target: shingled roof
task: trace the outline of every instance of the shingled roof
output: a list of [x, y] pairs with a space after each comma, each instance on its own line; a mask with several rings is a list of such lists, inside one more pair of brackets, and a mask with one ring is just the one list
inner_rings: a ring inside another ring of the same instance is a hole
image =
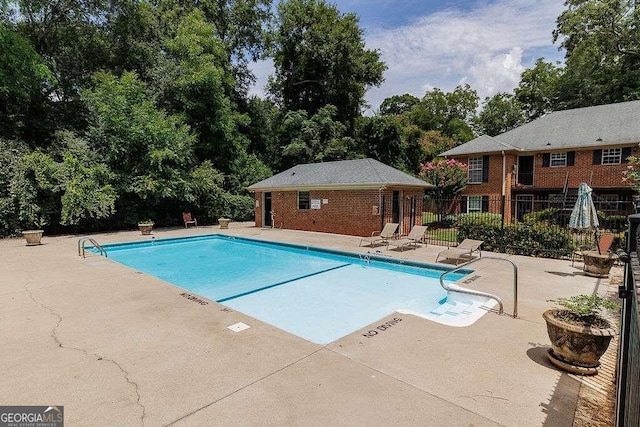
[[640, 142], [640, 100], [553, 112], [495, 137], [482, 136], [445, 152], [440, 156], [449, 156], [484, 153], [517, 151], [526, 152], [561, 150], [621, 145]]
[[286, 190], [331, 189], [362, 188], [369, 188], [378, 189], [388, 187], [434, 188], [434, 186], [394, 168], [373, 159], [366, 158], [364, 159], [348, 160], [298, 165], [248, 187], [251, 191]]

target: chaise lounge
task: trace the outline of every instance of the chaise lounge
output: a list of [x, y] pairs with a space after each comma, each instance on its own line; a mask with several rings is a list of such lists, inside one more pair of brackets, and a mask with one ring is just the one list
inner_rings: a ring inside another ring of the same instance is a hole
[[441, 256], [445, 259], [450, 259], [455, 260], [456, 267], [460, 261], [469, 261], [474, 258], [474, 253], [478, 253], [481, 258], [481, 252], [480, 247], [483, 243], [483, 241], [467, 239], [464, 239], [458, 246], [454, 248], [449, 248], [438, 253], [436, 260], [437, 263]]
[[390, 239], [392, 239], [395, 235], [398, 227], [398, 223], [387, 223], [381, 232], [375, 232], [369, 237], [365, 237], [361, 239], [359, 246], [363, 246], [363, 242], [367, 242], [369, 246], [373, 247], [378, 244], [382, 244], [388, 247]]
[[420, 243], [423, 243], [424, 237], [428, 227], [426, 226], [418, 226], [414, 226], [406, 237], [395, 240], [389, 242], [388, 246], [392, 246], [402, 251], [406, 248], [411, 247], [418, 247]]

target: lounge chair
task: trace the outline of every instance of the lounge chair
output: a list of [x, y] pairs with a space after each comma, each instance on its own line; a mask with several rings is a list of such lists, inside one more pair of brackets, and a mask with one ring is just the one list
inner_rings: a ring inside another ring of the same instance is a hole
[[474, 253], [478, 253], [481, 258], [481, 252], [480, 248], [484, 241], [465, 239], [458, 246], [454, 248], [450, 248], [442, 251], [437, 254], [436, 263], [441, 256], [445, 259], [451, 259], [455, 260], [456, 267], [460, 261], [468, 261], [474, 258]]
[[196, 218], [192, 217], [191, 213], [189, 212], [183, 212], [182, 214], [185, 227], [187, 229], [189, 224], [193, 225], [196, 229], [197, 227], [197, 222]]
[[378, 244], [385, 244], [388, 248], [389, 240], [391, 239], [396, 235], [396, 231], [398, 227], [398, 223], [387, 223], [381, 232], [373, 232], [371, 236], [362, 238], [360, 242], [359, 246], [362, 246], [363, 242], [368, 242], [366, 243], [372, 247]]
[[390, 241], [388, 246], [393, 246], [401, 251], [408, 247], [418, 247], [419, 244], [423, 242], [425, 233], [426, 233], [428, 226], [414, 226], [406, 237], [396, 240]]

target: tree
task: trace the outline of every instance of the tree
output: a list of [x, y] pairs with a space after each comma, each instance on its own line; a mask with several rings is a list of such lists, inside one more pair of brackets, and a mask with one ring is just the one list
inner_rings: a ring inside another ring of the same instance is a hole
[[558, 103], [559, 93], [559, 82], [563, 72], [562, 68], [550, 63], [545, 62], [543, 58], [539, 58], [533, 67], [524, 71], [521, 76], [521, 81], [514, 91], [516, 100], [522, 104], [527, 115], [527, 121], [533, 120], [555, 109]]
[[502, 92], [498, 92], [494, 96], [485, 98], [481, 112], [474, 121], [479, 133], [494, 136], [505, 132], [523, 124], [525, 120], [525, 112], [521, 103], [516, 99], [514, 95]]
[[365, 49], [362, 30], [358, 27], [358, 18], [353, 14], [342, 14], [332, 5], [327, 4], [324, 0], [287, 0], [278, 4], [277, 29], [274, 34], [274, 58], [275, 74], [270, 80], [269, 91], [285, 110], [294, 111], [303, 110], [312, 116], [328, 103], [337, 107], [337, 120], [345, 124], [350, 131], [364, 104], [364, 96], [368, 87], [379, 85], [383, 80], [383, 72], [386, 67], [380, 59], [379, 51]]
[[441, 159], [423, 164], [419, 175], [421, 179], [436, 186], [428, 191], [427, 196], [435, 201], [439, 209], [440, 220], [447, 211], [447, 203], [453, 198], [464, 191], [468, 180], [467, 175], [467, 165], [452, 159]]
[[381, 115], [400, 115], [405, 113], [411, 110], [414, 106], [420, 102], [420, 99], [410, 94], [405, 94], [403, 95], [395, 95], [387, 98], [381, 103], [379, 111]]
[[456, 87], [453, 92], [445, 93], [437, 88], [426, 92], [425, 96], [412, 108], [408, 114], [409, 121], [426, 131], [434, 130], [462, 142], [473, 139], [474, 135], [470, 124], [477, 108], [479, 99], [477, 93], [466, 83], [465, 85]]
[[406, 147], [401, 126], [399, 122], [395, 117], [389, 116], [379, 116], [375, 117], [363, 117], [358, 127], [357, 137], [363, 149], [365, 156], [376, 159], [383, 163], [393, 166], [400, 169], [406, 169], [406, 164], [405, 151]]
[[568, 8], [557, 18], [557, 27], [553, 34], [555, 41], [561, 40], [560, 46], [566, 50], [565, 63], [565, 71], [562, 76], [559, 102], [562, 108], [571, 108], [617, 102], [640, 98], [640, 11], [636, 0], [567, 0], [564, 5]]

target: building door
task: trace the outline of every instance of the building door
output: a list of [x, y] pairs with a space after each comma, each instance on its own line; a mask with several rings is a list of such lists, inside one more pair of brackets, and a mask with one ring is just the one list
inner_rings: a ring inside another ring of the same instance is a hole
[[272, 192], [264, 192], [263, 209], [263, 226], [267, 227], [271, 227], [273, 226], [271, 210], [272, 210]]
[[400, 221], [400, 192], [398, 191], [393, 191], [392, 206], [392, 222], [395, 223], [399, 223]]
[[516, 195], [516, 221], [524, 221], [524, 216], [529, 213], [533, 211], [533, 204], [534, 200], [533, 195]]
[[534, 171], [534, 156], [519, 156], [518, 161], [518, 165], [517, 182], [518, 184], [530, 186], [533, 185]]

